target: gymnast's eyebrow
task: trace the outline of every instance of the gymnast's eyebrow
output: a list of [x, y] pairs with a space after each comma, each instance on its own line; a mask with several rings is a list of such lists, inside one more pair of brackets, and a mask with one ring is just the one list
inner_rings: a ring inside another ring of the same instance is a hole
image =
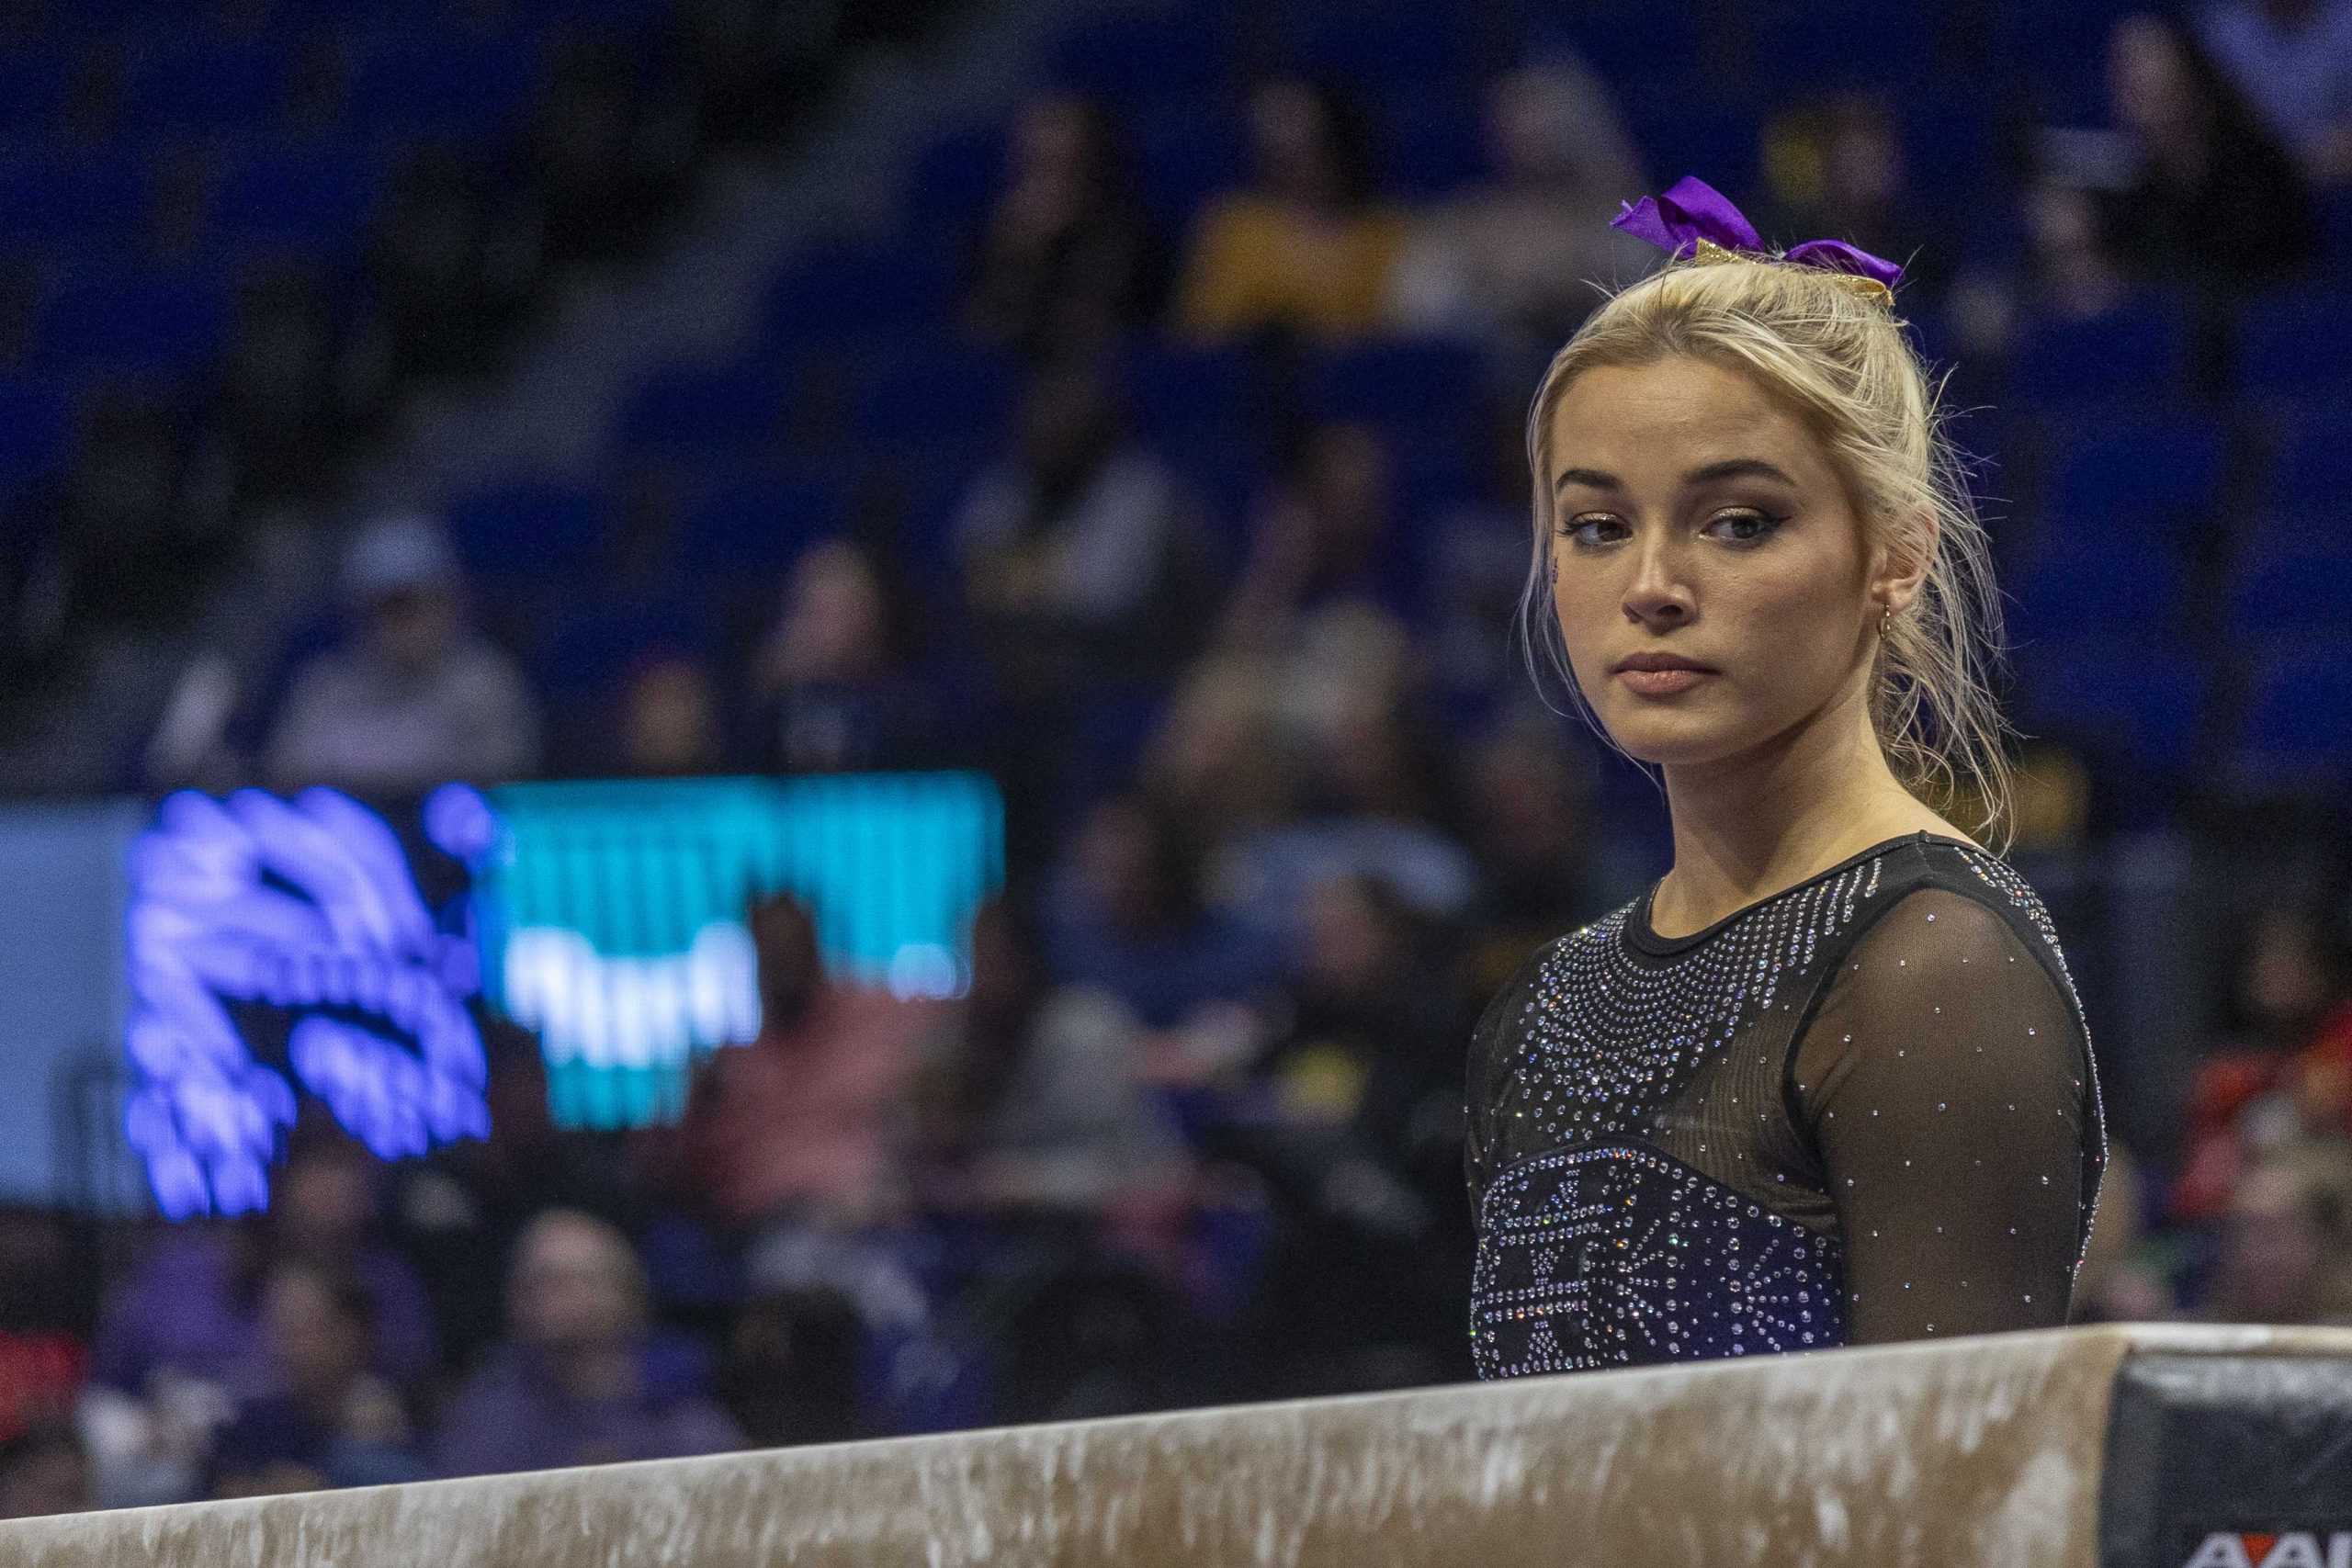
[[[1762, 458], [1740, 457], [1721, 460], [1689, 470], [1682, 477], [1683, 486], [1690, 487], [1731, 478], [1765, 478], [1793, 487], [1796, 481], [1779, 467]], [[1622, 491], [1624, 487], [1617, 476], [1600, 469], [1573, 467], [1562, 469], [1555, 478], [1555, 492], [1572, 483], [1606, 491]]]
[[1616, 491], [1623, 488], [1620, 480], [1614, 476], [1604, 471], [1591, 468], [1570, 467], [1560, 471], [1555, 478], [1555, 492], [1575, 484], [1600, 490]]

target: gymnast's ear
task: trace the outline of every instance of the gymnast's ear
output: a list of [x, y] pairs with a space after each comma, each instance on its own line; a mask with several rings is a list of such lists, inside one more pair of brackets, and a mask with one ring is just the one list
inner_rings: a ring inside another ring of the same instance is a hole
[[1923, 508], [1871, 530], [1866, 591], [1873, 616], [1883, 609], [1900, 614], [1915, 601], [1935, 560], [1940, 535], [1939, 522], [1932, 509]]

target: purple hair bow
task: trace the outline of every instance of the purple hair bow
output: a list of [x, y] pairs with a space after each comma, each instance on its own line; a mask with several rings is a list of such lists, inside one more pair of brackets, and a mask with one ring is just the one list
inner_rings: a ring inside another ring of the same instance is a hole
[[[1684, 176], [1659, 197], [1645, 197], [1636, 204], [1625, 204], [1610, 224], [1679, 256], [1715, 248], [1729, 252], [1761, 253], [1766, 247], [1755, 228], [1726, 197], [1695, 176]], [[1822, 238], [1800, 243], [1784, 252], [1786, 260], [1869, 280], [1891, 295], [1892, 288], [1904, 276], [1900, 265], [1841, 241]]]

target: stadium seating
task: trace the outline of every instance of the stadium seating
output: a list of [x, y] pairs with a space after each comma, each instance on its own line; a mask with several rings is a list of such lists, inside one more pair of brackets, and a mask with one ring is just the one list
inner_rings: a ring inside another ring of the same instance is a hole
[[2179, 633], [2185, 621], [2186, 570], [2183, 564], [2162, 538], [2137, 538], [2119, 528], [2107, 536], [2028, 559], [2003, 587], [2014, 603], [2007, 607], [2007, 626], [2013, 643], [2025, 646], [2095, 634], [2159, 637]]
[[2242, 314], [2237, 356], [2237, 385], [2248, 398], [2317, 397], [2342, 393], [2352, 378], [2352, 296], [2338, 287], [2317, 286], [2280, 290], [2247, 300]]
[[2061, 434], [2045, 500], [2052, 539], [2094, 547], [2100, 542], [2171, 548], [2197, 521], [2209, 522], [2219, 501], [2225, 457], [2224, 433], [2219, 422], [2207, 415], [2176, 412], [2136, 417], [2104, 414], [2077, 423]]
[[662, 367], [641, 379], [619, 413], [613, 434], [614, 445], [623, 453], [700, 458], [744, 453], [774, 439], [786, 405], [788, 378], [770, 356], [760, 356], [721, 367], [672, 366]]
[[2102, 315], [2081, 321], [2041, 321], [2028, 324], [2007, 389], [2016, 403], [2032, 406], [2104, 404], [2127, 406], [2171, 400], [2184, 396], [2189, 349], [2187, 313], [2181, 301], [2149, 294]]
[[[313, 273], [338, 323], [373, 309], [370, 248], [416, 147], [455, 145], [474, 168], [503, 169], [542, 101], [566, 41], [597, 27], [650, 43], [673, 12], [663, 0], [513, 0], [424, 28], [392, 0], [280, 0], [236, 25], [148, 0], [79, 0], [0, 51], [0, 209], [28, 327], [0, 388], [0, 502], [28, 506], [74, 454], [77, 411], [104, 380], [133, 376], [200, 409], [232, 332], [239, 288], [262, 266], [293, 262]], [[1963, 34], [1931, 13], [1840, 0], [1758, 6], [1719, 36], [1690, 6], [1498, 5], [1475, 17], [1369, 0], [1282, 0], [1260, 6], [1137, 6], [1083, 15], [1048, 33], [1031, 79], [1094, 96], [1113, 111], [1134, 152], [1142, 196], [1171, 252], [1204, 203], [1249, 176], [1245, 86], [1265, 70], [1295, 70], [1354, 89], [1373, 117], [1377, 190], [1407, 209], [1465, 189], [1487, 173], [1485, 86], [1500, 65], [1571, 51], [1611, 84], [1656, 180], [1694, 170], [1743, 199], [1757, 190], [1763, 107], [1851, 78], [1891, 87], [1918, 198], [1956, 217], [1973, 261], [2014, 257], [2020, 235], [2000, 137], [2014, 111], [2082, 124], [2104, 112], [2098, 64], [2117, 5], [1992, 0]], [[1996, 406], [2004, 427], [1972, 440], [2004, 465], [1992, 478], [2027, 711], [2044, 720], [2114, 683], [2108, 749], [2152, 767], [2187, 768], [2219, 691], [2188, 652], [2206, 631], [2282, 648], [2347, 624], [2346, 556], [2334, 521], [2352, 486], [2352, 298], [2314, 284], [2245, 300], [2231, 332], [2225, 402], [2200, 402], [2189, 302], [2150, 291], [2096, 319], [2030, 321], [2005, 379], [1961, 351], [1930, 299], [1908, 300], [1920, 344], [1940, 363], [1962, 358], [1961, 402]], [[803, 545], [849, 525], [852, 495], [878, 478], [902, 502], [910, 576], [933, 600], [953, 597], [939, 536], [967, 483], [1012, 430], [1023, 373], [1016, 360], [958, 344], [954, 306], [967, 244], [1005, 169], [1007, 122], [989, 118], [941, 125], [900, 173], [898, 229], [815, 245], [777, 272], [754, 341], [733, 361], [654, 366], [613, 416], [602, 474], [574, 486], [496, 475], [450, 509], [461, 550], [483, 572], [592, 575], [610, 541], [616, 480], [651, 468], [673, 489], [686, 572], [780, 571]], [[1236, 350], [1184, 348], [1145, 330], [1115, 355], [1138, 434], [1172, 462], [1233, 557], [1295, 421], [1363, 420], [1389, 444], [1405, 535], [1479, 490], [1477, 437], [1495, 389], [1475, 344], [1396, 340], [1304, 355], [1287, 382]], [[2249, 693], [2248, 732], [2278, 740], [2296, 732], [2270, 673]], [[1993, 102], [1949, 68], [1973, 62], [2014, 63], [2010, 96]], [[113, 118], [85, 124], [91, 71], [119, 85]], [[1749, 62], [1735, 92], [1706, 89], [1726, 50]], [[2330, 201], [2335, 243], [2352, 245], [2352, 200]]]
[[2256, 663], [2245, 726], [2233, 762], [2238, 781], [2250, 787], [2342, 787], [2352, 779], [2352, 669], [2346, 669], [2340, 636], [2267, 654]]
[[232, 253], [250, 250], [295, 254], [328, 264], [346, 263], [358, 249], [379, 197], [384, 170], [368, 157], [367, 147], [334, 138], [260, 146], [243, 153], [222, 175], [212, 201], [209, 221], [220, 245]]
[[689, 513], [680, 538], [680, 568], [691, 576], [722, 577], [736, 572], [779, 574], [807, 546], [840, 531], [848, 512], [839, 482], [820, 472], [781, 473], [753, 469], [715, 481]]
[[2340, 515], [2346, 494], [2352, 490], [2352, 412], [2340, 401], [2319, 401], [2278, 421], [2276, 455], [2262, 498], [2267, 508], [2279, 516], [2318, 518]]
[[2015, 719], [2025, 734], [2080, 747], [2096, 766], [2127, 770], [2160, 796], [2166, 784], [2178, 782], [2189, 770], [2213, 683], [2211, 667], [2185, 641], [2110, 631], [2033, 643], [2014, 655], [2018, 683]]
[[516, 482], [479, 491], [458, 498], [447, 507], [446, 516], [460, 554], [470, 569], [490, 577], [520, 573], [536, 575], [578, 573], [589, 568], [609, 539], [607, 501], [600, 490], [557, 483]]
[[1175, 9], [1161, 15], [1118, 15], [1091, 18], [1072, 28], [1049, 51], [1045, 72], [1057, 85], [1126, 107], [1147, 100], [1179, 101], [1216, 89], [1227, 76], [1230, 64], [1224, 51], [1224, 31]]
[[[368, 266], [383, 194], [426, 139], [462, 169], [506, 166], [547, 84], [547, 65], [558, 43], [605, 27], [648, 40], [669, 18], [660, 0], [537, 0], [427, 13], [392, 0], [288, 0], [250, 7], [185, 6], [154, 0], [78, 0], [25, 9], [0, 54], [0, 242], [28, 325], [0, 391], [0, 495], [15, 534], [55, 528], [50, 496], [76, 453], [77, 412], [125, 377], [198, 424], [217, 394], [212, 376], [238, 326], [233, 303], [245, 282], [294, 265], [321, 293], [329, 317], [356, 332], [383, 303]], [[479, 501], [459, 509], [477, 558], [495, 557], [512, 538], [571, 560], [585, 547], [574, 518], [559, 527], [552, 513], [500, 514]]]

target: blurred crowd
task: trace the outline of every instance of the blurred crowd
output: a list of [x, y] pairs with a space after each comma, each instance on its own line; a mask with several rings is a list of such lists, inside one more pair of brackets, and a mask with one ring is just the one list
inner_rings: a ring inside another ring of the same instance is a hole
[[[691, 580], [698, 614], [680, 616], [679, 505], [657, 464], [627, 473], [620, 526], [551, 655], [512, 578], [485, 579], [440, 515], [376, 515], [340, 539], [330, 603], [302, 605], [270, 649], [191, 665], [110, 782], [144, 788], [326, 782], [395, 799], [444, 780], [981, 766], [1005, 786], [1010, 882], [974, 919], [966, 996], [900, 1001], [825, 973], [809, 910], [781, 897], [752, 908], [764, 1031], [706, 1062], [681, 1126], [593, 1135], [549, 1127], [534, 1042], [493, 1029], [492, 1137], [387, 1168], [319, 1125], [299, 1133], [266, 1217], [155, 1233], [98, 1288], [74, 1225], [31, 1213], [0, 1223], [0, 1512], [211, 1496], [1404, 1385], [1464, 1377], [1469, 1226], [1460, 1176], [1460, 1062], [1476, 1010], [1525, 953], [1637, 893], [1660, 868], [1662, 802], [1536, 694], [1513, 631], [1530, 553], [1523, 392], [1600, 295], [1656, 260], [1606, 227], [1619, 202], [1699, 170], [1658, 167], [1601, 71], [1557, 46], [1497, 72], [1481, 90], [1475, 178], [1419, 202], [1396, 196], [1363, 98], [1327, 80], [1269, 73], [1240, 101], [1246, 173], [1174, 216], [1148, 195], [1116, 99], [1052, 88], [1018, 106], [972, 221], [927, 233], [956, 278], [944, 329], [1019, 367], [1011, 417], [975, 433], [954, 386], [919, 389], [907, 446], [978, 445], [977, 462], [884, 472], [776, 570]], [[2234, 312], [2259, 290], [2342, 279], [2352, 237], [2352, 0], [2219, 0], [2186, 17], [2130, 13], [2102, 28], [2090, 96], [2004, 130], [1981, 205], [1957, 209], [1913, 179], [1899, 101], [1865, 86], [1811, 95], [1762, 117], [1742, 204], [1778, 242], [1835, 235], [1907, 264], [1902, 305], [1965, 400], [2096, 400], [2100, 387], [2048, 389], [2035, 346], [2155, 291], [2189, 302], [2181, 399], [2233, 419]], [[2109, 1089], [2155, 1111], [2123, 1117], [2077, 1315], [2352, 1324], [2352, 868], [2335, 805], [2193, 756], [2168, 771], [2056, 730], [2028, 746], [2018, 850], [2087, 974], [2171, 962], [2151, 933], [2067, 921], [2064, 891], [2119, 832], [2264, 832], [2298, 874], [2244, 886], [2179, 942], [2207, 959], [2194, 1060], [2153, 1061], [2091, 1010]], [[2127, 550], [2162, 525], [2199, 570], [2229, 570], [2233, 542], [2208, 519], [2095, 518]], [[2030, 505], [1993, 525], [2010, 565], [2039, 561], [2057, 521]], [[843, 436], [819, 396], [762, 438], [819, 450]], [[2026, 487], [2054, 421], [2031, 407], [1980, 441], [2017, 440]], [[1347, 351], [1362, 383], [1317, 380]]]

